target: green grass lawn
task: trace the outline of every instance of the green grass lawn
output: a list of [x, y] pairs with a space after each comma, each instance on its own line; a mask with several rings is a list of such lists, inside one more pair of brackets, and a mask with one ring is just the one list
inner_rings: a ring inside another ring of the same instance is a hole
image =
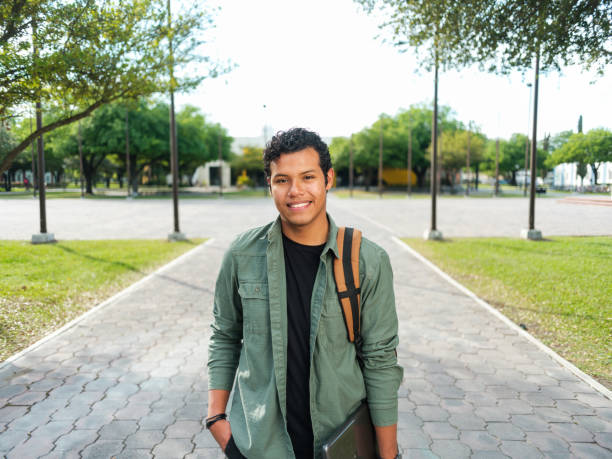
[[413, 239], [404, 239], [409, 245], [515, 322], [525, 324], [528, 331], [586, 373], [591, 375], [607, 387], [612, 389], [612, 237], [555, 237], [541, 242], [499, 238], [466, 238], [436, 242]]
[[204, 239], [196, 239], [185, 242], [169, 242], [157, 240], [64, 241], [53, 244], [35, 245], [19, 241], [0, 241], [0, 361], [25, 348], [84, 312], [162, 265], [201, 243]]

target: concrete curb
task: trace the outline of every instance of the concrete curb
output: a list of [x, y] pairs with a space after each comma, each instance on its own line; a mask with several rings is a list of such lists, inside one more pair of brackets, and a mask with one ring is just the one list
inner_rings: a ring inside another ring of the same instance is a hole
[[395, 236], [390, 237], [400, 246], [462, 292], [474, 300], [479, 305], [502, 321], [510, 328], [524, 337], [564, 367], [574, 374], [608, 399], [612, 400], [612, 391], [611, 391], [588, 375], [583, 372], [574, 365], [559, 355], [554, 351], [529, 333], [521, 328], [498, 310], [480, 298], [470, 290], [451, 277], [426, 258]]
[[166, 264], [162, 266], [152, 273], [137, 281], [121, 291], [77, 317], [57, 330], [39, 340], [23, 350], [13, 355], [0, 364], [0, 371], [14, 361], [48, 341], [73, 327], [86, 318], [95, 314], [118, 299], [126, 295], [157, 275], [166, 271], [184, 260], [214, 241], [214, 237], [183, 254]]

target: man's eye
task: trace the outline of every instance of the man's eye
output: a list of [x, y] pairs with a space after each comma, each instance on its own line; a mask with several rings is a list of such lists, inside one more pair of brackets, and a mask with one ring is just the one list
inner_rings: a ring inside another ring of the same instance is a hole
[[279, 184], [281, 183], [285, 183], [288, 181], [285, 179], [278, 179], [274, 182]]
[[308, 180], [311, 180], [315, 178], [315, 176], [313, 175], [308, 175], [304, 177]]

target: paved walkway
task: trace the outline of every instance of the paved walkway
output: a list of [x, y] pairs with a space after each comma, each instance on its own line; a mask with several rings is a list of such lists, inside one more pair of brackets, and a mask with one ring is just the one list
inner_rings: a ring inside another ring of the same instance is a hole
[[[53, 199], [47, 201], [47, 227], [58, 239], [147, 238], [165, 238], [172, 229], [172, 200], [107, 200]], [[528, 227], [528, 198], [443, 198], [438, 200], [438, 227], [446, 237], [497, 236], [519, 237], [521, 229]], [[245, 228], [253, 221], [263, 221], [260, 216], [273, 218], [273, 204], [269, 198], [245, 199], [183, 199], [180, 203], [181, 229], [191, 237], [208, 237], [215, 234], [213, 228], [228, 221], [237, 221], [238, 228]], [[598, 205], [576, 205], [561, 199], [539, 197], [536, 201], [536, 228], [541, 230], [545, 237], [556, 235], [612, 235], [612, 208]], [[330, 201], [339, 207], [366, 215], [390, 228], [398, 235], [410, 237], [421, 237], [429, 225], [431, 210], [430, 200], [425, 198], [369, 199], [340, 199], [331, 195]], [[30, 199], [0, 199], [0, 239], [13, 239], [30, 240], [32, 234], [39, 231], [38, 202]], [[234, 220], [236, 214], [241, 215], [246, 221]]]
[[[231, 204], [213, 214], [201, 231], [215, 237], [213, 242], [200, 248], [70, 328], [0, 369], [0, 453], [9, 458], [59, 458], [220, 457], [220, 453], [201, 423], [206, 414], [207, 392], [206, 357], [214, 282], [223, 252], [237, 231], [269, 220], [275, 213], [269, 201], [253, 201], [247, 204]], [[612, 458], [612, 403], [548, 355], [428, 268], [392, 240], [395, 230], [375, 215], [366, 219], [355, 212], [357, 208], [332, 199], [329, 209], [339, 225], [355, 225], [389, 252], [394, 269], [400, 328], [399, 358], [406, 372], [400, 391], [399, 441], [405, 457], [507, 457], [524, 458], [547, 457]], [[201, 205], [200, 212], [211, 210]]]

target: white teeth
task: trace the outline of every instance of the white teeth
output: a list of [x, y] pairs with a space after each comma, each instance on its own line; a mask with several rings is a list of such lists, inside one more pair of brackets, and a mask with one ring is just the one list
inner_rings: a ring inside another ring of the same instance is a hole
[[299, 208], [307, 206], [309, 203], [307, 202], [305, 203], [295, 204], [289, 205], [289, 207], [294, 208]]

